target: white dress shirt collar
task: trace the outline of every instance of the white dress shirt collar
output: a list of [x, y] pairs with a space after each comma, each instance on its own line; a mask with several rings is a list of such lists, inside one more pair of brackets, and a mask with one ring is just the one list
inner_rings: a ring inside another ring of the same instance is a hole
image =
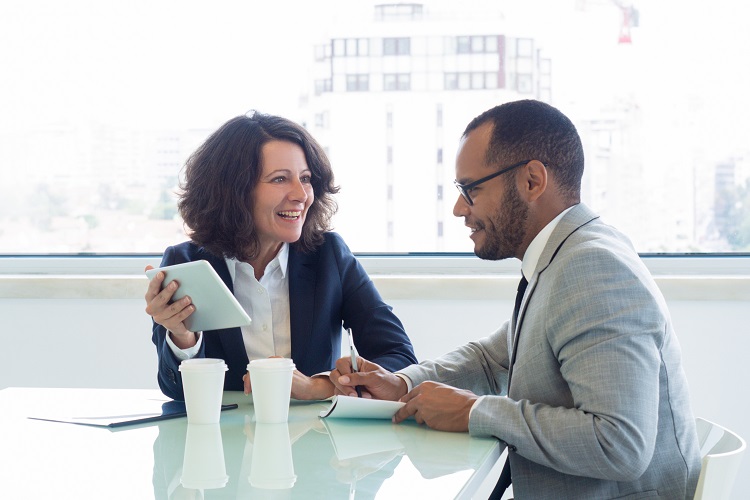
[[[283, 243], [275, 258], [271, 260], [264, 271], [264, 275], [273, 271], [278, 266], [282, 273], [281, 277], [282, 279], [286, 277], [287, 269], [288, 265], [289, 247], [288, 243]], [[225, 259], [232, 281], [233, 283], [235, 279], [237, 263], [245, 264], [234, 258], [225, 258]]]
[[574, 207], [572, 206], [564, 210], [544, 227], [534, 238], [527, 249], [523, 257], [522, 264], [522, 273], [529, 281], [536, 269], [540, 256], [546, 245], [551, 234], [563, 216]]

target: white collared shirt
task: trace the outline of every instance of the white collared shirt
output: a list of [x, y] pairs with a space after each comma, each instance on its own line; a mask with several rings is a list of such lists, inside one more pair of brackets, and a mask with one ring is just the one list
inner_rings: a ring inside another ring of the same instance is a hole
[[549, 238], [563, 216], [571, 210], [573, 205], [560, 213], [539, 232], [532, 241], [524, 254], [522, 262], [522, 274], [528, 279], [533, 276], [542, 252], [547, 244]]
[[[226, 261], [233, 284], [235, 297], [251, 318], [251, 324], [241, 327], [244, 344], [249, 360], [278, 356], [291, 358], [291, 339], [288, 278], [287, 273], [289, 249], [288, 244], [284, 243], [276, 256], [266, 267], [260, 281], [255, 279], [253, 266], [233, 258], [227, 258]], [[180, 361], [194, 357], [200, 348], [203, 336], [202, 332], [198, 332], [198, 340], [195, 346], [183, 350], [178, 348], [167, 335], [167, 343]]]

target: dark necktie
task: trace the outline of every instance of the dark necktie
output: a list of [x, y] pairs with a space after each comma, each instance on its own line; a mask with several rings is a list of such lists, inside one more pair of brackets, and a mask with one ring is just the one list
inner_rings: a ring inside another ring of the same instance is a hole
[[529, 283], [528, 282], [523, 274], [518, 286], [514, 309], [512, 325], [514, 329], [511, 333], [515, 335], [513, 346], [513, 350], [510, 358], [510, 362], [508, 378], [508, 390], [509, 390], [513, 367], [516, 357], [520, 334], [519, 321], [520, 306], [528, 284]]
[[523, 275], [520, 281], [517, 289], [517, 293], [515, 301], [515, 305], [513, 315], [517, 322], [517, 318], [519, 313], [521, 303], [527, 287], [528, 283], [527, 279]]
[[[488, 500], [500, 500], [511, 483], [511, 474], [509, 456], [507, 456], [503, 469], [496, 485]], [[512, 325], [518, 330], [517, 324], [521, 304], [528, 282], [523, 274], [518, 286], [513, 315], [513, 320]], [[513, 353], [511, 359], [511, 365], [513, 363], [517, 349], [518, 339], [516, 336], [513, 347]], [[508, 384], [510, 384], [510, 370], [509, 375]]]

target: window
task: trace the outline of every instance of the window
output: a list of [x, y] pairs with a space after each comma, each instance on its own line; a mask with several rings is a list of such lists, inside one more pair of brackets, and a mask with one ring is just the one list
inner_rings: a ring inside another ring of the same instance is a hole
[[410, 90], [411, 86], [411, 75], [407, 73], [401, 73], [397, 74], [384, 74], [384, 91], [403, 91]]
[[383, 38], [383, 55], [410, 55], [410, 38]]
[[477, 35], [473, 36], [459, 36], [455, 38], [455, 51], [460, 54], [477, 53], [495, 53], [499, 51], [498, 39], [498, 35], [490, 35], [486, 36]]
[[[639, 252], [721, 253], [750, 251], [750, 93], [750, 76], [745, 61], [750, 34], [743, 24], [750, 13], [750, 3], [722, 1], [694, 10], [675, 0], [639, 2], [626, 17], [615, 2], [467, 2], [448, 0], [428, 5], [394, 3], [365, 7], [359, 2], [336, 1], [335, 16], [318, 2], [227, 0], [213, 3], [136, 0], [127, 4], [89, 0], [42, 0], [4, 3], [0, 17], [0, 63], [4, 77], [0, 82], [0, 254], [109, 254], [156, 253], [187, 238], [175, 206], [181, 171], [188, 156], [226, 120], [254, 109], [303, 122], [329, 153], [341, 191], [334, 226], [356, 252], [471, 252], [472, 245], [462, 221], [452, 215], [455, 152], [463, 129], [475, 115], [507, 100], [534, 98], [555, 104], [573, 120], [584, 140], [586, 159], [582, 199], [631, 238]], [[364, 226], [386, 233], [385, 206], [393, 209], [389, 241], [359, 238]], [[435, 245], [435, 221], [443, 221], [440, 246]], [[436, 148], [442, 149], [442, 164], [436, 168]]]
[[463, 72], [459, 73], [448, 73], [444, 74], [444, 90], [473, 90], [494, 89], [498, 88], [498, 74], [493, 72]]
[[315, 81], [315, 95], [319, 95], [325, 92], [331, 92], [332, 88], [331, 81], [330, 79], [321, 79]]
[[349, 92], [365, 92], [369, 90], [369, 74], [351, 74], [346, 76], [346, 90]]
[[[365, 56], [369, 55], [369, 40], [364, 38], [349, 38], [345, 39], [333, 39], [333, 45], [334, 49], [333, 52], [336, 57], [344, 57]], [[316, 50], [316, 56], [318, 54]]]

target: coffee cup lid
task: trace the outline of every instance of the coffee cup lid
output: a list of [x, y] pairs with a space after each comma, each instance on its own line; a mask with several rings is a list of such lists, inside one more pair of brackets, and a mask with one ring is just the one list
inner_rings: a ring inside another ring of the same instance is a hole
[[179, 371], [191, 370], [192, 371], [214, 371], [218, 370], [225, 371], [229, 370], [223, 359], [209, 358], [190, 358], [192, 359], [183, 360], [180, 364]]
[[290, 358], [263, 358], [250, 361], [247, 367], [249, 371], [251, 367], [266, 370], [286, 370], [295, 368], [295, 363]]

